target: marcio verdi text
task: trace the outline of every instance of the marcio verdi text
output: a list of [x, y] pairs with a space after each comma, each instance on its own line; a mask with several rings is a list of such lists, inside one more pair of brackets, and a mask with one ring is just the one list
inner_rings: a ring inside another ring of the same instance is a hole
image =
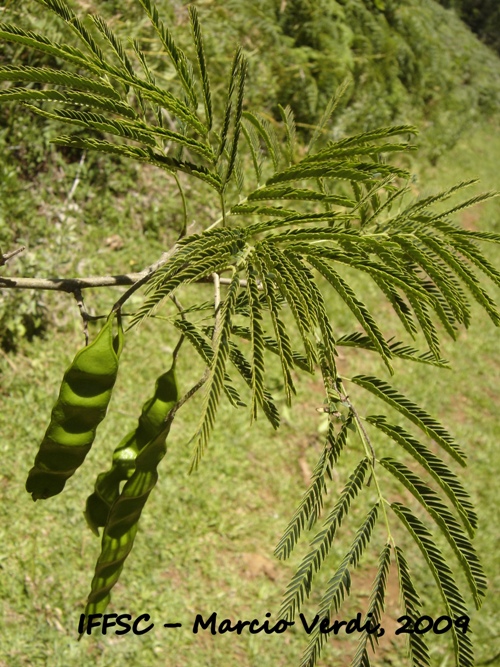
[[[266, 620], [262, 622], [258, 619], [233, 621], [228, 618], [218, 621], [217, 612], [213, 612], [208, 616], [197, 614], [192, 626], [193, 635], [205, 631], [213, 635], [229, 633], [234, 633], [241, 635], [244, 631], [253, 634], [283, 634], [288, 628], [298, 624], [308, 634], [314, 631], [318, 625], [321, 633], [332, 633], [336, 635], [343, 631], [347, 634], [366, 632], [381, 637], [386, 631], [377, 623], [371, 623], [369, 618], [362, 622], [361, 612], [349, 620], [336, 620], [331, 623], [327, 617], [322, 619], [317, 615], [309, 622], [303, 614], [299, 614], [300, 622], [283, 620], [270, 621], [271, 613], [265, 613]], [[79, 634], [92, 634], [93, 630], [101, 630], [103, 635], [109, 634], [124, 635], [130, 633], [137, 635], [142, 635], [152, 630], [155, 626], [149, 614], [143, 614], [134, 618], [129, 614], [115, 614], [81, 614], [78, 627]], [[177, 628], [182, 627], [182, 623], [163, 623], [163, 628]]]

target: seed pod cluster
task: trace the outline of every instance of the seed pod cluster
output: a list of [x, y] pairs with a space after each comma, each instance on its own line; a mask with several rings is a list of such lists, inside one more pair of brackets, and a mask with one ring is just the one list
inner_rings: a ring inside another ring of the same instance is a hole
[[[123, 568], [124, 562], [132, 549], [141, 514], [151, 492], [158, 480], [157, 466], [166, 453], [166, 441], [170, 428], [170, 422], [162, 420], [154, 435], [137, 453], [134, 469], [120, 493], [110, 508], [104, 528], [102, 538], [101, 552], [96, 565], [96, 569], [86, 607], [85, 614], [103, 613], [110, 599], [110, 591], [117, 581]], [[174, 365], [163, 378], [164, 385], [168, 390], [170, 407], [157, 407], [159, 413], [168, 414], [178, 401], [179, 397]], [[153, 401], [150, 406], [158, 406], [161, 402]]]
[[125, 436], [114, 451], [111, 468], [106, 472], [100, 474], [96, 481], [94, 493], [87, 498], [85, 516], [89, 526], [94, 533], [98, 535], [98, 528], [106, 525], [110, 509], [120, 493], [120, 483], [130, 478], [135, 470], [136, 458], [146, 445], [158, 435], [170, 410], [178, 399], [175, 374], [172, 368], [157, 379], [154, 394], [144, 405], [136, 428]]
[[32, 494], [33, 500], [45, 499], [58, 494], [63, 490], [66, 482], [83, 462], [93, 443], [98, 425], [105, 417], [118, 372], [119, 360], [123, 345], [123, 331], [118, 317], [118, 334], [114, 336], [113, 331], [116, 314], [112, 313], [93, 342], [79, 351], [64, 375], [57, 401], [52, 411], [50, 422], [26, 482], [26, 490]]

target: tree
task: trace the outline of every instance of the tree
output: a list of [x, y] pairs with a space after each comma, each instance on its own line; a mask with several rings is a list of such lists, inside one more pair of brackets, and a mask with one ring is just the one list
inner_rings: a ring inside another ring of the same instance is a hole
[[[357, 567], [377, 528], [385, 540], [353, 665], [368, 665], [370, 652], [376, 648], [376, 625], [381, 621], [390, 562], [396, 562], [405, 614], [416, 620], [422, 607], [398, 534], [406, 529], [418, 546], [442, 596], [458, 667], [474, 665], [466, 602], [428, 524], [431, 518], [449, 542], [478, 609], [486, 591], [486, 580], [472, 541], [478, 519], [465, 487], [449, 461], [466, 466], [465, 454], [447, 430], [430, 414], [381, 378], [362, 374], [348, 379], [337, 371], [338, 348], [362, 348], [378, 353], [392, 376], [392, 358], [445, 367], [439, 351], [442, 331], [455, 339], [459, 327], [471, 323], [469, 293], [498, 326], [500, 316], [475, 269], [500, 285], [500, 274], [481, 252], [480, 242], [500, 243], [499, 235], [462, 229], [453, 220], [454, 213], [493, 195], [487, 193], [438, 212], [432, 209], [471, 183], [463, 183], [437, 195], [409, 203], [408, 171], [387, 161], [387, 156], [412, 150], [413, 126], [384, 127], [327, 143], [320, 141], [342, 92], [341, 88], [326, 108], [305, 151], [296, 144], [292, 109], [281, 107], [282, 125], [277, 130], [264, 116], [245, 110], [244, 95], [247, 64], [241, 50], [235, 52], [223, 105], [214, 105], [197, 11], [190, 7], [194, 60], [181, 50], [150, 0], [140, 1], [177, 73], [171, 91], [158, 86], [139, 43], [133, 42], [133, 55], [100, 17], [92, 15], [93, 33], [62, 0], [38, 0], [67, 24], [86, 50], [7, 24], [0, 25], [1, 38], [48, 53], [65, 67], [1, 66], [0, 80], [16, 83], [0, 91], [1, 102], [23, 102], [36, 114], [82, 128], [85, 132], [57, 138], [56, 144], [72, 148], [100, 151], [156, 166], [173, 177], [186, 204], [178, 174], [184, 172], [210, 190], [220, 203], [220, 217], [195, 233], [191, 227], [186, 205], [183, 229], [176, 243], [140, 274], [91, 278], [47, 279], [0, 278], [0, 288], [59, 289], [77, 296], [86, 320], [82, 291], [90, 286], [129, 285], [108, 314], [98, 336], [78, 353], [63, 377], [59, 396], [26, 486], [35, 501], [57, 495], [85, 459], [106, 412], [119, 367], [124, 342], [123, 307], [137, 290], [146, 285], [144, 302], [132, 315], [127, 330], [154, 316], [168, 298], [174, 302], [179, 314], [166, 324], [179, 335], [170, 369], [158, 378], [152, 397], [144, 404], [137, 427], [117, 444], [110, 469], [99, 475], [86, 504], [86, 519], [95, 534], [102, 528], [102, 547], [84, 614], [103, 613], [134, 542], [141, 513], [157, 481], [169, 431], [178, 410], [204, 386], [204, 403], [193, 438], [192, 470], [199, 465], [207, 447], [223, 394], [236, 408], [245, 405], [230, 376], [238, 373], [249, 387], [251, 419], [262, 414], [278, 429], [280, 416], [266, 383], [267, 355], [279, 357], [287, 403], [292, 404], [297, 371], [321, 375], [325, 392], [322, 410], [330, 418], [324, 448], [307, 491], [275, 551], [279, 559], [289, 557], [306, 526], [312, 528], [321, 516], [328, 480], [347, 443], [359, 451], [358, 461], [285, 593], [280, 616], [292, 623], [353, 504], [363, 495], [369, 508], [321, 598], [318, 619], [330, 619], [350, 592], [350, 572]], [[429, 348], [423, 353], [407, 343], [387, 338], [343, 271], [348, 267], [376, 285], [411, 338], [421, 331]], [[203, 359], [205, 371], [181, 397], [175, 373], [176, 359], [188, 345]], [[326, 299], [332, 289], [356, 318], [360, 329], [342, 337], [334, 334]], [[364, 415], [359, 403], [365, 390], [408, 420], [421, 436], [382, 415]], [[418, 466], [418, 474], [399, 459], [379, 455], [372, 441], [377, 431], [401, 447]], [[183, 308], [182, 292], [197, 281], [213, 285], [213, 303]], [[318, 661], [328, 636], [317, 622], [301, 664], [312, 666]], [[423, 634], [410, 634], [409, 651], [411, 665], [431, 665]], [[389, 501], [380, 476], [386, 470], [416, 502]], [[419, 438], [429, 437], [443, 452], [442, 458]], [[199, 312], [211, 313], [210, 323], [194, 321]], [[243, 173], [253, 169], [253, 183], [245, 186]], [[241, 341], [249, 341], [249, 358], [243, 353]], [[17, 249], [2, 254], [4, 265]]]
[[500, 42], [498, 37], [500, 25], [500, 8], [498, 4], [495, 0], [440, 0], [440, 3], [446, 7], [455, 9], [460, 17], [479, 38], [498, 52], [500, 49]]

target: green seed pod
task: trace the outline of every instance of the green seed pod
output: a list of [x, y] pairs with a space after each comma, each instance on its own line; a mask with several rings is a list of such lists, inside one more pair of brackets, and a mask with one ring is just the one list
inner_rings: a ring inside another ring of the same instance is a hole
[[111, 468], [97, 477], [94, 493], [88, 497], [86, 505], [85, 516], [88, 524], [92, 531], [98, 535], [98, 528], [106, 525], [110, 508], [119, 495], [121, 482], [130, 478], [135, 469], [135, 460], [140, 451], [159, 433], [168, 414], [178, 398], [174, 369], [172, 368], [157, 379], [154, 394], [144, 405], [136, 429], [127, 434], [114, 451]]
[[123, 330], [118, 320], [118, 334], [113, 337], [113, 328], [115, 313], [112, 313], [93, 342], [79, 351], [64, 375], [57, 401], [52, 411], [51, 420], [27, 479], [26, 488], [35, 500], [48, 498], [61, 492], [67, 480], [83, 462], [93, 443], [98, 425], [105, 417], [118, 371], [119, 358], [123, 347]]
[[[157, 467], [166, 452], [166, 441], [170, 428], [170, 422], [163, 424], [151, 440], [147, 442], [137, 454], [134, 471], [126, 482], [121, 492], [110, 509], [102, 537], [101, 553], [98, 559], [85, 611], [86, 616], [95, 613], [103, 613], [110, 599], [110, 591], [118, 580], [126, 559], [132, 549], [140, 517], [148, 498], [158, 479]], [[173, 366], [171, 367], [169, 380], [171, 407], [175, 405], [179, 397]]]

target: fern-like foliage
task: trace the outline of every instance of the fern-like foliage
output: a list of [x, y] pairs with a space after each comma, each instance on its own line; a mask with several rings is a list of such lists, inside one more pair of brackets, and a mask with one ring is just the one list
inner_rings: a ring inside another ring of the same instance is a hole
[[229, 340], [232, 319], [234, 311], [237, 293], [239, 286], [239, 275], [235, 271], [221, 312], [217, 314], [218, 319], [213, 341], [213, 355], [208, 378], [208, 390], [206, 394], [201, 416], [196, 445], [193, 457], [193, 468], [197, 467], [209, 439], [210, 433], [214, 425], [216, 412], [220, 398], [225, 376], [225, 371], [230, 349]]
[[[444, 601], [446, 609], [450, 617], [456, 619], [467, 615], [467, 606], [454, 580], [451, 569], [434, 541], [431, 533], [414, 513], [410, 509], [399, 503], [393, 503], [392, 509], [412, 536], [420, 549], [438, 586]], [[471, 640], [467, 634], [460, 631], [454, 625], [452, 632], [457, 667], [472, 667], [474, 663], [472, 644]]]
[[[279, 558], [287, 558], [292, 551], [305, 527], [311, 529], [317, 520], [323, 508], [323, 498], [326, 488], [325, 475], [331, 478], [332, 470], [347, 442], [347, 430], [352, 422], [352, 417], [349, 415], [337, 436], [333, 424], [329, 425], [326, 441], [322, 454], [313, 472], [311, 483], [301, 502], [275, 550], [275, 555]], [[335, 531], [337, 522], [340, 526], [340, 520], [337, 512], [329, 522]], [[350, 502], [349, 490], [352, 485], [348, 486], [345, 502]], [[354, 475], [354, 479], [358, 478], [363, 469], [357, 469], [357, 474]], [[351, 489], [356, 490], [356, 484]]]
[[[384, 608], [384, 601], [390, 562], [391, 544], [386, 544], [380, 554], [378, 571], [373, 585], [367, 614], [366, 623], [373, 627], [380, 625], [382, 615]], [[362, 667], [370, 664], [367, 649], [369, 640], [373, 650], [378, 639], [376, 634], [369, 633], [366, 628], [362, 633], [352, 664], [353, 667]]]
[[[356, 568], [363, 554], [371, 539], [378, 515], [378, 504], [372, 507], [362, 524], [358, 529], [351, 545], [333, 576], [329, 581], [325, 592], [320, 602], [318, 613], [319, 619], [330, 619], [333, 614], [337, 614], [344, 600], [349, 596], [351, 588], [351, 569]], [[320, 625], [316, 625], [311, 635], [310, 642], [303, 656], [301, 667], [312, 667], [317, 661], [328, 638], [328, 634], [320, 631]]]
[[[368, 459], [362, 459], [343, 490], [335, 506], [325, 521], [324, 527], [316, 536], [311, 544], [311, 549], [303, 561], [289, 585], [281, 608], [280, 615], [293, 620], [296, 608], [300, 608], [305, 598], [309, 595], [313, 574], [319, 570], [330, 550], [335, 536], [342, 523], [344, 517], [348, 512], [351, 503], [361, 490], [368, 468]], [[285, 533], [284, 542], [289, 553], [290, 549], [290, 535], [297, 524], [297, 519], [295, 519]], [[302, 508], [307, 502], [309, 494], [302, 504]]]
[[[402, 602], [404, 613], [411, 618], [418, 618], [422, 615], [421, 612], [422, 608], [421, 601], [415, 589], [406, 558], [403, 551], [400, 547], [395, 547], [395, 553], [398, 571]], [[422, 634], [408, 634], [408, 641], [410, 657], [415, 667], [429, 667], [431, 663], [428, 648], [425, 639]]]
[[[310, 484], [275, 551], [278, 558], [288, 558], [304, 531], [313, 527], [326, 506], [329, 481], [343, 450], [349, 447], [359, 454], [358, 463], [335, 501], [285, 592], [280, 615], [292, 620], [311, 593], [315, 573], [322, 568], [354, 505], [368, 500], [371, 508], [322, 594], [317, 617], [322, 620], [336, 614], [351, 590], [351, 572], [359, 564], [376, 528], [387, 533], [366, 614], [375, 622], [381, 622], [391, 553], [396, 560], [404, 610], [412, 617], [420, 613], [421, 605], [405, 555], [396, 542], [401, 528], [415, 540], [442, 595], [446, 611], [453, 619], [468, 613], [449, 564], [421, 516], [436, 524], [450, 545], [479, 608], [487, 584], [471, 540], [478, 522], [469, 494], [451, 465], [466, 466], [466, 453], [437, 419], [382, 378], [362, 374], [348, 379], [337, 372], [338, 348], [358, 347], [379, 355], [392, 375], [394, 358], [446, 368], [439, 351], [442, 334], [453, 337], [471, 322], [471, 300], [475, 300], [498, 327], [500, 315], [483, 277], [500, 285], [500, 272], [484, 257], [480, 243], [500, 243], [499, 235], [462, 229], [452, 218], [456, 213], [493, 195], [470, 198], [444, 211], [435, 209], [471, 182], [414, 202], [409, 200], [408, 171], [389, 162], [390, 155], [414, 150], [410, 141], [417, 129], [408, 125], [383, 127], [325, 143], [322, 137], [346, 84], [332, 99], [317, 124], [307, 150], [298, 150], [293, 110], [280, 107], [281, 123], [245, 107], [246, 59], [239, 48], [235, 53], [227, 86], [220, 101], [212, 88], [199, 18], [195, 8], [189, 7], [194, 61], [181, 49], [152, 0], [139, 1], [175, 73], [170, 91], [156, 84], [152, 66], [138, 44], [125, 42], [98, 15], [88, 24], [77, 17], [63, 0], [37, 0], [67, 24], [80, 45], [59, 44], [42, 35], [8, 24], [0, 24], [0, 38], [53, 55], [65, 68], [31, 67], [13, 64], [0, 67], [0, 81], [13, 84], [0, 90], [0, 102], [24, 102], [28, 110], [79, 130], [54, 140], [60, 145], [104, 152], [155, 166], [176, 177], [181, 172], [208, 185], [220, 207], [220, 216], [196, 234], [183, 234], [148, 280], [144, 300], [131, 319], [131, 327], [156, 314], [166, 302], [197, 281], [215, 285], [213, 306], [205, 301], [177, 313], [172, 322], [205, 365], [203, 404], [194, 437], [193, 470], [205, 455], [223, 395], [236, 407], [246, 406], [233, 381], [235, 372], [247, 384], [251, 420], [262, 412], [276, 429], [280, 415], [266, 383], [271, 356], [278, 357], [286, 402], [292, 403], [299, 372], [320, 372], [324, 387], [324, 411], [330, 416], [326, 440]], [[363, 300], [360, 288], [350, 281], [353, 273], [377, 286], [381, 299], [413, 340], [412, 344], [386, 337], [383, 320]], [[424, 442], [385, 415], [363, 416], [364, 390], [419, 430]], [[456, 667], [473, 667], [472, 640], [453, 626]], [[302, 661], [302, 667], [315, 666], [328, 637], [316, 625]], [[428, 667], [431, 661], [422, 635], [410, 635], [409, 660], [412, 667]], [[365, 632], [351, 662], [356, 667], [367, 666], [377, 643]], [[388, 439], [396, 443], [420, 470], [410, 469], [403, 460], [379, 455]], [[358, 323], [356, 331], [337, 331], [335, 311], [346, 308]], [[93, 608], [96, 588], [107, 586], [98, 608], [102, 611], [109, 600], [106, 578], [94, 585], [89, 604]], [[139, 471], [124, 488], [114, 507], [118, 513], [132, 487]], [[411, 498], [408, 505], [389, 500], [394, 488]], [[106, 557], [98, 563], [98, 576], [119, 545], [111, 542]], [[443, 460], [431, 449], [431, 441], [443, 450]]]

